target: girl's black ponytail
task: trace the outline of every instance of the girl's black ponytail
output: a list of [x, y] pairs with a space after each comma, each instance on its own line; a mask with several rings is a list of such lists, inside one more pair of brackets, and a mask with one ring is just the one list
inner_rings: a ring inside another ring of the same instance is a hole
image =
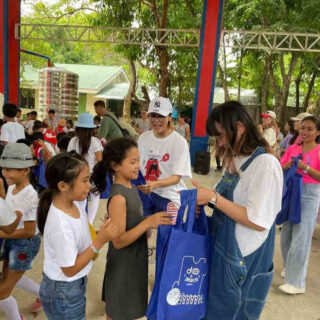
[[37, 222], [40, 233], [43, 235], [44, 231], [44, 229], [47, 217], [51, 204], [53, 200], [53, 190], [49, 189], [44, 189], [41, 193], [37, 210]]
[[94, 185], [93, 192], [97, 192], [101, 193], [105, 191], [107, 186], [106, 177], [107, 179], [107, 174], [113, 175], [112, 174], [109, 170], [105, 162], [102, 160], [95, 164], [91, 177], [91, 181]]
[[117, 138], [112, 140], [106, 144], [103, 151], [102, 160], [95, 165], [91, 178], [91, 182], [95, 185], [93, 192], [99, 192], [101, 193], [105, 191], [107, 186], [106, 179], [108, 174], [111, 182], [112, 181], [113, 173], [112, 164], [121, 164], [125, 157], [128, 150], [133, 147], [137, 149], [137, 143], [131, 138], [125, 137], [127, 138]]

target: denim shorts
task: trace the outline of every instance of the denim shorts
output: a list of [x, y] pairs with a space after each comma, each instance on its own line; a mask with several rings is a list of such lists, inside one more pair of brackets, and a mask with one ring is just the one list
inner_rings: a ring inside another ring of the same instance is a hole
[[21, 239], [6, 239], [5, 241], [4, 248], [3, 259], [9, 261], [8, 267], [10, 270], [23, 271], [30, 270], [32, 267], [34, 259], [38, 253], [40, 248], [41, 238], [40, 240], [40, 235], [37, 235], [32, 238], [28, 239], [23, 238]]
[[43, 279], [40, 286], [40, 296], [46, 316], [50, 320], [84, 320], [86, 317], [86, 299], [85, 294], [86, 292], [87, 276], [74, 281], [69, 282], [63, 281], [55, 281], [50, 279], [43, 273]]

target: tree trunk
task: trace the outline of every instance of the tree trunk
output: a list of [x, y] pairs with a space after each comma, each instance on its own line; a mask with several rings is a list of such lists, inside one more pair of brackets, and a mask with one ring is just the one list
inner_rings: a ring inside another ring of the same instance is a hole
[[300, 74], [295, 81], [296, 89], [296, 104], [295, 106], [296, 112], [294, 113], [298, 114], [299, 113], [300, 101], [300, 88], [301, 78], [300, 76], [299, 78]]
[[218, 62], [218, 68], [220, 76], [221, 81], [223, 86], [225, 98], [225, 101], [229, 101], [230, 99], [229, 91], [228, 90], [227, 83], [226, 81], [224, 72], [221, 65], [219, 61]]
[[315, 107], [314, 114], [320, 114], [320, 95], [318, 95], [318, 98], [316, 102]]
[[304, 70], [302, 66], [302, 63], [300, 63], [300, 70], [298, 75], [295, 81], [296, 87], [296, 107], [295, 105], [296, 110], [296, 114], [300, 113], [299, 112], [300, 104], [300, 84], [302, 80], [302, 77], [305, 71]]
[[311, 80], [310, 81], [308, 85], [308, 88], [307, 93], [303, 101], [302, 107], [304, 112], [307, 110], [311, 94], [314, 86], [315, 80], [317, 76], [318, 72], [318, 70], [315, 70], [312, 74]]
[[160, 70], [160, 75], [159, 92], [159, 96], [166, 97], [168, 96], [168, 91], [169, 73], [168, 68], [169, 60], [169, 56], [166, 48], [162, 47], [156, 47], [156, 51], [159, 58]]
[[123, 113], [123, 118], [126, 122], [130, 122], [130, 114], [132, 101], [135, 94], [136, 88], [136, 68], [133, 59], [129, 59], [129, 78], [130, 82], [129, 89], [127, 94], [124, 98]]
[[241, 86], [242, 70], [243, 53], [243, 50], [241, 50], [240, 53], [240, 58], [238, 72], [238, 95], [237, 93], [238, 98], [237, 98], [240, 103], [241, 93]]
[[280, 68], [281, 72], [282, 80], [282, 87], [278, 88], [275, 78], [272, 65], [272, 59], [269, 55], [268, 64], [271, 86], [275, 95], [276, 104], [277, 104], [275, 109], [277, 113], [280, 118], [280, 120], [282, 130], [286, 119], [287, 103], [288, 98], [289, 94], [289, 89], [294, 69], [298, 61], [298, 57], [296, 53], [292, 53], [292, 57], [290, 63], [288, 72], [286, 74], [285, 68], [284, 57], [284, 53], [281, 53], [279, 59]]
[[268, 67], [266, 59], [265, 58], [265, 62], [264, 75], [262, 79], [261, 88], [261, 108], [260, 113], [263, 113], [267, 111], [267, 107], [268, 89], [268, 77], [269, 79], [268, 72]]
[[282, 53], [280, 56], [280, 64], [281, 72], [283, 80], [282, 94], [281, 113], [280, 121], [283, 127], [286, 120], [287, 102], [289, 94], [289, 89], [293, 73], [296, 65], [298, 61], [298, 56], [296, 53], [292, 53], [292, 57], [290, 62], [289, 69], [287, 74], [285, 73], [284, 60], [284, 56]]
[[270, 55], [266, 57], [266, 65], [268, 69], [268, 73], [271, 86], [275, 99], [275, 109], [274, 109], [277, 114], [279, 113], [281, 100], [281, 94], [276, 82], [273, 70], [273, 66], [272, 65], [273, 61], [273, 57]]

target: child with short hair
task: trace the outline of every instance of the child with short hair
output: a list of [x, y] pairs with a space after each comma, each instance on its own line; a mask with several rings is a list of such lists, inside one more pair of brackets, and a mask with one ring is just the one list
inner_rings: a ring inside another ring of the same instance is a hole
[[17, 106], [14, 104], [9, 102], [4, 104], [2, 110], [6, 120], [6, 122], [1, 128], [1, 139], [0, 137], [1, 142], [5, 145], [9, 143], [16, 142], [18, 139], [25, 138], [25, 134], [23, 126], [19, 123], [15, 121], [15, 117], [17, 113]]
[[38, 209], [38, 228], [43, 235], [44, 245], [44, 267], [43, 278], [40, 288], [40, 295], [44, 310], [48, 319], [71, 320], [85, 319], [86, 301], [85, 297], [87, 278], [92, 266], [92, 261], [105, 243], [119, 236], [119, 229], [109, 220], [101, 227], [96, 238], [92, 240], [90, 234], [87, 216], [84, 207], [80, 204], [87, 197], [91, 184], [88, 164], [82, 156], [75, 153], [64, 152], [57, 155], [48, 162], [46, 170], [46, 177], [49, 188], [43, 191], [40, 198]]
[[137, 319], [144, 316], [147, 308], [148, 298], [148, 252], [146, 231], [151, 228], [156, 229], [160, 224], [171, 225], [171, 220], [166, 212], [155, 213], [144, 219], [142, 205], [136, 186], [131, 184], [131, 180], [137, 179], [140, 167], [140, 159], [136, 142], [129, 138], [120, 138], [110, 141], [104, 148], [102, 161], [95, 166], [92, 178], [97, 188], [101, 193], [106, 187], [106, 174], [113, 175], [114, 180], [111, 187], [107, 209], [110, 217], [120, 230], [121, 235], [113, 240], [109, 245], [102, 293], [106, 306], [107, 319], [119, 320], [128, 319]]
[[[6, 239], [4, 246], [3, 280], [0, 283], [0, 306], [9, 319], [26, 319], [20, 313], [16, 300], [11, 294], [14, 287], [20, 287], [38, 296], [39, 292], [39, 285], [29, 278], [24, 276], [25, 271], [30, 270], [34, 259], [38, 252], [40, 247], [40, 238], [38, 230], [36, 226], [36, 210], [38, 203], [38, 196], [29, 179], [30, 169], [34, 164], [30, 148], [24, 144], [20, 143], [11, 143], [5, 147], [0, 159], [0, 164], [4, 176], [9, 186], [5, 201], [11, 210], [17, 211], [21, 213], [22, 217], [16, 230], [8, 235], [0, 230], [0, 238]], [[41, 304], [37, 303], [36, 307], [40, 308]]]

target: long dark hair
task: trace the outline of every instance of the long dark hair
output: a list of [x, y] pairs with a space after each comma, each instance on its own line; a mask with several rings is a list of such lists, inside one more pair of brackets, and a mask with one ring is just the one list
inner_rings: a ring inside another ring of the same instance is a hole
[[87, 154], [91, 144], [91, 139], [93, 135], [93, 129], [85, 128], [79, 128], [77, 126], [75, 131], [76, 133], [76, 138], [78, 139], [79, 147], [80, 154], [83, 155]]
[[294, 128], [294, 121], [290, 119], [287, 121], [287, 122], [289, 126], [289, 133], [291, 134], [295, 134], [296, 130]]
[[[251, 155], [257, 147], [261, 146], [269, 153], [274, 154], [273, 150], [258, 130], [251, 117], [242, 104], [236, 101], [228, 101], [218, 106], [212, 110], [206, 121], [206, 129], [209, 136], [219, 136], [220, 134], [215, 126], [215, 122], [220, 124], [225, 131], [227, 144], [225, 147], [219, 147], [218, 155], [222, 157], [227, 167], [234, 165], [233, 159], [235, 154], [247, 155]], [[245, 126], [245, 131], [238, 143], [236, 142], [237, 134], [237, 127], [239, 121]]]
[[91, 180], [94, 184], [96, 188], [93, 190], [96, 191], [103, 192], [106, 188], [107, 184], [106, 183], [107, 174], [112, 180], [113, 172], [112, 167], [112, 163], [121, 164], [126, 157], [127, 151], [133, 147], [137, 148], [137, 143], [133, 139], [125, 137], [127, 138], [120, 138], [114, 139], [107, 143], [103, 151], [102, 160], [95, 165], [91, 178]]
[[60, 192], [58, 188], [58, 183], [62, 181], [68, 183], [72, 187], [75, 180], [79, 175], [84, 166], [87, 164], [84, 158], [80, 155], [73, 151], [71, 152], [64, 152], [57, 155], [50, 159], [47, 165], [45, 174], [48, 185], [48, 189], [46, 189], [41, 193], [37, 211], [37, 223], [41, 234], [43, 234], [46, 221], [49, 210], [54, 196]]

